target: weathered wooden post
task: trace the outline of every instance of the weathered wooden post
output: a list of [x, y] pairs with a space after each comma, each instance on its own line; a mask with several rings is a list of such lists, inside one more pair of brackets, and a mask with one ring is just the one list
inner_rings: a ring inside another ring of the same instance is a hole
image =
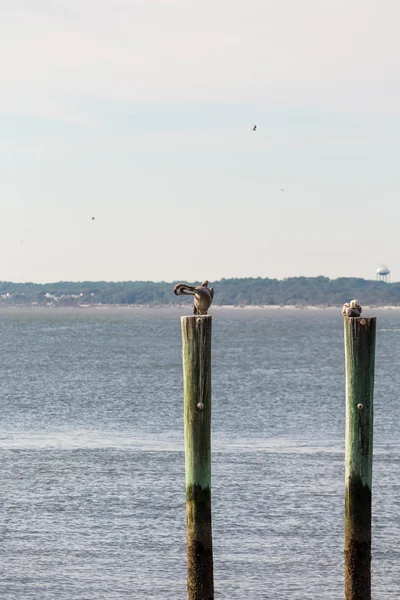
[[345, 341], [346, 382], [346, 428], [345, 451], [345, 543], [344, 547], [345, 563], [345, 600], [371, 600], [371, 512], [373, 433], [373, 399], [376, 327], [376, 318], [361, 318], [361, 308], [355, 300], [343, 306]]
[[208, 282], [204, 282], [201, 286], [195, 288], [181, 284], [174, 287], [174, 294], [194, 294], [195, 300], [194, 316], [181, 316], [183, 355], [184, 399], [185, 471], [186, 475], [186, 528], [188, 571], [188, 600], [214, 600], [212, 537], [211, 504], [211, 349], [212, 317], [206, 313], [213, 299], [213, 289], [208, 289]]

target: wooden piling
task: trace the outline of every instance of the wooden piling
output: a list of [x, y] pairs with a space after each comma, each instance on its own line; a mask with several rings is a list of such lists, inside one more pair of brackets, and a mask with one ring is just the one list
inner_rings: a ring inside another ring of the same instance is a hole
[[186, 527], [188, 571], [188, 600], [214, 600], [211, 507], [211, 355], [212, 316], [208, 315], [181, 317], [183, 353], [185, 463], [186, 485]]
[[371, 506], [373, 439], [373, 399], [376, 331], [376, 318], [368, 318], [344, 316], [346, 377], [346, 428], [345, 451], [345, 543], [344, 547], [345, 563], [345, 600], [371, 600]]

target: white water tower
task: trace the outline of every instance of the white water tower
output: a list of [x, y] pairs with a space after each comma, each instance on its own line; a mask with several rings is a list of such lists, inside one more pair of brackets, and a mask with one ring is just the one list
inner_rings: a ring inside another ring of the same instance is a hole
[[390, 282], [390, 272], [389, 268], [385, 265], [382, 265], [377, 269], [376, 274], [376, 278], [378, 281], [382, 281], [386, 283]]

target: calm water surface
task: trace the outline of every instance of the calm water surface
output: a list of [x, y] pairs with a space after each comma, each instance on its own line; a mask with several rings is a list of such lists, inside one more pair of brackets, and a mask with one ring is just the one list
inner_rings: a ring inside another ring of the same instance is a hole
[[[180, 309], [70, 310], [13, 310], [0, 312], [1, 353], [0, 370], [1, 421], [0, 426], [0, 597], [9, 600], [65, 600], [186, 599], [184, 459], [180, 321]], [[342, 600], [343, 596], [344, 365], [341, 311], [219, 310], [213, 310], [213, 513], [216, 599]], [[400, 311], [373, 311], [378, 319], [375, 419], [373, 513], [373, 598], [379, 600], [400, 598], [400, 477], [400, 404], [399, 399]]]

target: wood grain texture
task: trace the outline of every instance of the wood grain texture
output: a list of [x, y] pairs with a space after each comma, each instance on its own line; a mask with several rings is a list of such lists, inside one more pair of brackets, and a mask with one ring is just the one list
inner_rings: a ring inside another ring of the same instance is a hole
[[211, 510], [211, 350], [212, 316], [202, 316], [181, 317], [182, 333], [184, 389], [184, 426], [185, 448], [186, 501], [187, 546], [188, 568], [188, 600], [214, 600], [213, 575], [212, 533]]
[[344, 316], [346, 379], [346, 422], [345, 457], [345, 600], [371, 600], [371, 515], [373, 436], [373, 400], [375, 357], [376, 318], [348, 317]]

